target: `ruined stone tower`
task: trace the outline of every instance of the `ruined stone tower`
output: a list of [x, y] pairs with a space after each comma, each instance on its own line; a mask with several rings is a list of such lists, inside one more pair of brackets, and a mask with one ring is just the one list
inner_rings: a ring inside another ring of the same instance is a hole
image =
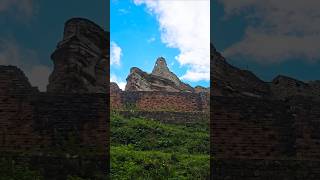
[[47, 92], [62, 93], [106, 93], [108, 90], [108, 71], [107, 67], [109, 50], [108, 45], [109, 42], [108, 35], [103, 29], [91, 21], [83, 18], [73, 18], [66, 22], [62, 41], [58, 43], [57, 48], [51, 56], [54, 64], [54, 70], [49, 78], [49, 84], [47, 87]]

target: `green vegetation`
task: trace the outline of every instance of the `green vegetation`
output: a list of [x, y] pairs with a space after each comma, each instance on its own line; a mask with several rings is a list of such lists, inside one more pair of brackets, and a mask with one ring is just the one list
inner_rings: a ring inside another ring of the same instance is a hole
[[194, 124], [189, 126], [181, 125], [164, 124], [156, 121], [140, 118], [131, 118], [127, 119], [113, 112], [111, 118], [111, 175], [112, 179], [188, 179], [207, 179], [209, 176], [209, 134], [208, 125], [205, 123]]
[[44, 178], [40, 175], [40, 172], [36, 171], [30, 169], [28, 164], [16, 164], [16, 162], [10, 158], [1, 158], [0, 161], [0, 180], [40, 180]]

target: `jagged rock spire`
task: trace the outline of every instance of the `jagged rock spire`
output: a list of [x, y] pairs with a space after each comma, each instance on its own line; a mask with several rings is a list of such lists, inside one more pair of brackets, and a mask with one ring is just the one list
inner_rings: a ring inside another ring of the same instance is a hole
[[61, 93], [106, 93], [108, 90], [108, 80], [109, 74], [107, 69], [109, 62], [109, 34], [96, 24], [89, 20], [81, 18], [72, 18], [65, 23], [63, 40], [58, 43], [57, 48], [51, 56], [54, 64], [54, 70], [49, 78], [49, 84], [47, 87], [48, 92]]
[[125, 89], [125, 91], [159, 91], [182, 92], [194, 92], [194, 90], [191, 86], [180, 81], [178, 77], [173, 73], [170, 71], [167, 65], [165, 58], [161, 57], [159, 57], [156, 61], [154, 68], [151, 74], [149, 74], [143, 71], [136, 67], [131, 68], [129, 76], [127, 78], [127, 83]]
[[161, 57], [159, 57], [156, 61], [153, 71], [152, 70], [152, 75], [160, 76], [161, 77], [172, 81], [178, 86], [180, 85], [180, 81], [178, 77], [173, 73], [170, 71], [167, 65], [165, 58]]

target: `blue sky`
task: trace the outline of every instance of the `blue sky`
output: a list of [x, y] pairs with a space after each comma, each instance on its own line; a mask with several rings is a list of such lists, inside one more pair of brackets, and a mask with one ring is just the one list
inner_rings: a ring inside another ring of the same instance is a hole
[[[154, 1], [154, 4], [143, 0], [129, 0], [125, 1], [115, 0], [111, 0], [110, 12], [111, 12], [110, 26], [111, 40], [111, 81], [116, 81], [123, 89], [131, 67], [137, 67], [149, 73], [152, 71], [156, 59], [161, 56], [165, 57], [170, 70], [175, 73], [178, 77], [184, 77], [183, 81], [188, 83], [193, 86], [200, 85], [209, 87], [209, 80], [206, 76], [207, 69], [197, 72], [193, 79], [186, 75], [188, 71], [190, 72], [198, 66], [194, 63], [195, 59], [188, 59], [180, 56], [180, 60], [177, 56], [184, 55], [183, 52], [188, 46], [187, 42], [183, 42], [180, 34], [188, 34], [182, 30], [182, 28], [169, 27], [170, 20], [175, 20], [184, 23], [194, 24], [195, 23], [183, 17], [185, 12], [198, 1], [190, 1], [191, 4], [184, 9], [180, 1], [172, 1], [170, 7], [160, 2]], [[190, 51], [202, 50], [200, 46], [196, 50], [196, 43], [206, 44], [209, 50], [209, 36], [210, 31], [209, 18], [203, 18], [200, 23], [206, 24], [204, 28], [208, 28], [205, 30], [195, 29], [196, 32], [205, 32], [206, 34], [200, 38], [199, 42], [195, 42], [195, 47]], [[195, 8], [195, 13], [191, 13], [198, 21], [202, 13], [198, 12], [204, 6]], [[171, 16], [174, 14], [167, 12], [176, 7], [180, 7], [181, 11], [176, 13], [176, 17]], [[189, 37], [195, 37], [191, 33], [190, 36], [184, 39], [192, 41], [198, 41]], [[201, 58], [204, 62], [209, 63], [209, 55], [208, 58]], [[178, 34], [177, 36], [173, 36], [167, 32], [167, 35], [164, 31]], [[203, 43], [203, 37], [208, 37]], [[209, 6], [206, 11], [209, 15]], [[195, 53], [190, 55], [191, 58]], [[189, 29], [195, 28], [191, 26]], [[206, 55], [201, 56], [205, 57]]]
[[62, 38], [64, 25], [64, 22], [73, 17], [82, 17], [87, 18], [95, 22], [106, 30], [109, 29], [109, 2], [105, 0], [96, 0], [92, 1], [84, 0], [57, 0], [53, 1], [31, 0], [0, 0], [0, 8], [0, 64], [10, 64], [19, 66], [25, 73], [34, 86], [39, 86], [40, 90], [45, 90], [49, 74], [51, 73], [53, 64], [50, 58], [51, 53], [54, 51], [57, 44]]
[[317, 8], [319, 4], [317, 0], [303, 1], [277, 0], [245, 1], [241, 0], [237, 1], [227, 0], [213, 0], [211, 3], [211, 40], [218, 51], [222, 52], [227, 58], [230, 63], [236, 66], [253, 71], [259, 77], [265, 81], [269, 81], [279, 74], [290, 76], [302, 80], [316, 80], [320, 78], [320, 13]]

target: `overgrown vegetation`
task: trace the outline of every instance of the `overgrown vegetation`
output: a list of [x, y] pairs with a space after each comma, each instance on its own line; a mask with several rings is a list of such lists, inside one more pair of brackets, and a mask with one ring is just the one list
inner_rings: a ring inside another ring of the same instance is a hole
[[209, 134], [208, 125], [204, 123], [195, 124], [187, 126], [183, 125], [177, 125], [165, 124], [152, 120], [140, 118], [125, 118], [115, 113], [111, 113], [111, 179], [207, 179], [209, 176]]
[[0, 161], [0, 180], [42, 180], [43, 178], [40, 173], [39, 171], [31, 170], [28, 164], [17, 164], [13, 159], [9, 158], [1, 158]]
[[[61, 176], [67, 180], [91, 180], [83, 177], [91, 177], [94, 179], [99, 179], [103, 180], [107, 178], [105, 174], [95, 167], [94, 161], [86, 161], [83, 159], [94, 157], [97, 155], [105, 155], [106, 149], [102, 150], [101, 148], [95, 148], [83, 147], [80, 143], [77, 135], [71, 130], [65, 137], [57, 133], [55, 146], [45, 147], [38, 149], [37, 147], [27, 150], [18, 150], [14, 152], [0, 152], [0, 180], [45, 180], [44, 173], [45, 169], [42, 165], [47, 167], [49, 169], [55, 168], [58, 173], [59, 178], [53, 177], [54, 178], [61, 179]], [[38, 155], [41, 158], [47, 158], [51, 159], [58, 158], [64, 163], [62, 167], [56, 164], [51, 164], [51, 161], [47, 162], [43, 161], [42, 164], [35, 167], [28, 163], [32, 162]], [[73, 172], [64, 171], [63, 173], [58, 171], [62, 170], [62, 168], [71, 168]]]

